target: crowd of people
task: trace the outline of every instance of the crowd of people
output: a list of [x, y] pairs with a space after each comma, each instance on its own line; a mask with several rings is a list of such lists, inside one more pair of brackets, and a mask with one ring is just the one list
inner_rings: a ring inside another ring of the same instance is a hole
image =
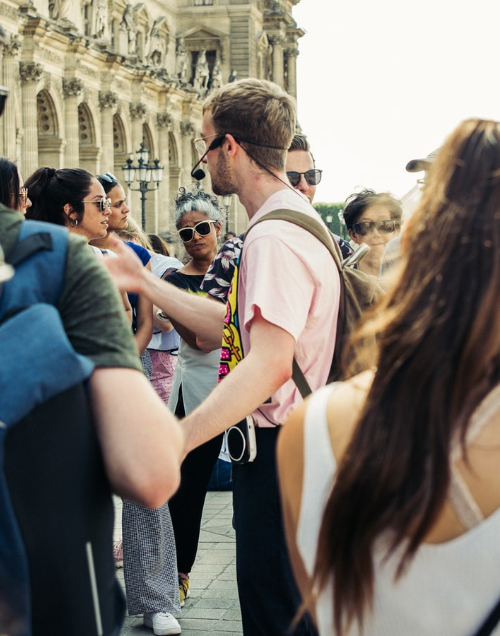
[[[39, 168], [24, 183], [15, 163], [0, 158], [0, 241], [8, 264], [27, 231], [51, 235], [51, 251], [63, 250], [60, 291], [50, 295], [72, 349], [93, 362], [86, 391], [97, 441], [88, 457], [102, 457], [103, 501], [90, 502], [80, 515], [97, 520], [94, 506], [111, 507], [111, 491], [123, 498], [123, 540], [114, 546], [115, 563], [123, 561], [127, 608], [158, 636], [182, 633], [177, 615], [188, 600], [206, 492], [219, 458], [233, 457], [230, 479], [233, 497], [237, 579], [243, 631], [247, 636], [338, 634], [372, 636], [494, 633], [499, 594], [500, 474], [500, 340], [495, 329], [500, 269], [500, 123], [473, 118], [460, 124], [439, 151], [417, 165], [427, 173], [421, 203], [404, 225], [402, 203], [389, 193], [364, 188], [347, 197], [343, 218], [351, 241], [326, 233], [327, 245], [306, 227], [326, 228], [311, 204], [322, 176], [305, 135], [296, 133], [296, 103], [282, 88], [265, 80], [243, 79], [214, 90], [204, 102], [201, 135], [194, 144], [210, 174], [213, 195], [196, 183], [181, 188], [173, 202], [180, 258], [174, 257], [161, 237], [147, 234], [133, 221], [124, 188], [110, 171], [95, 176], [80, 168]], [[123, 600], [111, 570], [113, 549], [109, 520], [96, 528], [108, 552], [102, 563], [92, 561], [87, 619], [73, 612], [80, 589], [62, 600], [31, 576], [30, 602], [16, 605], [16, 577], [3, 561], [15, 538], [0, 525], [0, 632], [14, 636], [118, 634], [123, 618]], [[355, 263], [361, 281], [384, 275], [382, 299], [364, 315], [353, 338], [341, 381], [328, 384], [339, 324], [344, 319], [345, 281], [341, 264], [365, 244], [366, 255]], [[22, 445], [32, 430], [4, 413], [0, 397], [0, 420], [7, 422], [5, 478], [27, 557], [27, 571], [37, 572], [46, 546], [32, 543], [21, 522], [22, 501], [15, 497]], [[15, 283], [24, 277], [30, 303], [49, 303], [20, 264], [11, 281], [0, 267], [0, 320], [10, 319]], [[237, 194], [249, 217], [247, 232], [222, 236], [222, 217], [217, 195]], [[237, 424], [256, 454], [250, 461], [237, 461], [223, 433]], [[304, 401], [294, 368], [299, 368], [312, 395]], [[62, 617], [60, 632], [47, 620], [55, 607]], [[48, 456], [59, 448], [48, 431], [45, 442]], [[50, 504], [63, 523], [66, 513], [55, 499]], [[35, 324], [23, 337], [31, 344], [38, 338]], [[23, 350], [15, 356], [22, 369]]]

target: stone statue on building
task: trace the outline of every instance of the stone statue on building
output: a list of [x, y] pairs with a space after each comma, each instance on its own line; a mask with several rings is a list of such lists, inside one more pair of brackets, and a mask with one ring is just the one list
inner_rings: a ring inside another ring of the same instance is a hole
[[120, 26], [126, 31], [128, 39], [128, 55], [137, 55], [137, 27], [133, 13], [132, 5], [127, 4], [125, 8]]
[[217, 58], [212, 71], [211, 84], [211, 89], [214, 90], [220, 88], [222, 85], [222, 73], [220, 68], [218, 59]]
[[208, 64], [206, 58], [206, 49], [201, 49], [198, 56], [195, 67], [194, 88], [201, 91], [208, 89], [209, 69]]
[[102, 38], [106, 37], [107, 33], [108, 15], [107, 4], [107, 0], [96, 0], [96, 9], [94, 25], [94, 36], [97, 38]]
[[187, 70], [188, 66], [187, 51], [182, 36], [178, 40], [176, 51], [176, 75], [182, 84], [187, 82]]
[[263, 78], [271, 81], [273, 78], [273, 47], [270, 43], [266, 51], [265, 61], [265, 74]]
[[57, 21], [67, 17], [68, 12], [70, 8], [70, 0], [49, 0], [48, 8], [49, 10], [49, 17], [52, 19]]
[[165, 16], [157, 18], [153, 24], [150, 34], [149, 41], [148, 61], [149, 59], [154, 67], [161, 67], [164, 60], [166, 49], [166, 45], [164, 37], [160, 30], [160, 26], [165, 21]]

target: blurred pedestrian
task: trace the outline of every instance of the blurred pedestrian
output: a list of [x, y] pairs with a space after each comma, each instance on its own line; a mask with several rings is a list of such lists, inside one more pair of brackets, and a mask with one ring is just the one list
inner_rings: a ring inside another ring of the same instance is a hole
[[367, 370], [347, 381], [322, 388], [290, 417], [278, 442], [278, 457], [282, 500], [294, 570], [307, 608], [314, 615], [321, 634], [365, 634], [370, 636], [440, 634], [461, 635], [493, 633], [478, 631], [500, 598], [500, 472], [500, 340], [495, 326], [500, 312], [499, 280], [500, 276], [500, 122], [471, 119], [460, 124], [440, 151], [430, 171], [421, 204], [406, 225], [402, 243], [402, 267], [397, 281], [359, 332], [359, 336], [376, 335], [374, 351], [361, 348]]

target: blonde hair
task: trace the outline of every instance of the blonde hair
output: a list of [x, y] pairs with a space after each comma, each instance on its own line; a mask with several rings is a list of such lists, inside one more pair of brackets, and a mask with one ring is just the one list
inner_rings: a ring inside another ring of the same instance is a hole
[[216, 131], [232, 134], [245, 149], [250, 157], [267, 168], [273, 168], [284, 171], [288, 149], [294, 136], [296, 124], [296, 101], [278, 85], [266, 80], [251, 78], [230, 83], [213, 92], [203, 103], [203, 113], [210, 111]]
[[133, 218], [129, 216], [127, 228], [120, 230], [116, 232], [118, 236], [124, 240], [128, 241], [137, 242], [143, 247], [149, 251], [154, 251], [150, 240], [148, 236], [137, 223]]

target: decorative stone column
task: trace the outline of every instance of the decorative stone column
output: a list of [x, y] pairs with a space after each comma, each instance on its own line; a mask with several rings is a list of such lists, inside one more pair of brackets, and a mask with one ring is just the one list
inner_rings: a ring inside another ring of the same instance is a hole
[[272, 38], [273, 52], [273, 81], [277, 84], [284, 88], [284, 66], [283, 45], [284, 39], [280, 36], [275, 36]]
[[192, 163], [193, 156], [192, 151], [192, 140], [194, 139], [195, 131], [195, 127], [193, 123], [189, 122], [181, 122], [180, 128], [182, 137], [182, 165], [183, 169], [182, 180], [182, 184], [186, 185], [190, 183], [191, 179], [190, 174], [193, 166]]
[[158, 198], [159, 202], [158, 219], [157, 218], [159, 231], [171, 231], [170, 216], [171, 203], [170, 198], [170, 185], [169, 181], [170, 177], [169, 170], [169, 134], [172, 124], [172, 116], [166, 113], [157, 115], [158, 140], [160, 165], [164, 167], [163, 175], [163, 179], [159, 187], [159, 194]]
[[79, 98], [83, 90], [83, 81], [76, 78], [71, 78], [67, 79], [63, 79], [63, 93], [65, 101], [65, 129], [66, 145], [65, 152], [64, 167], [71, 168], [80, 166], [79, 142], [79, 133], [78, 110]]
[[117, 94], [113, 92], [100, 92], [99, 96], [99, 100], [101, 111], [101, 147], [103, 151], [101, 159], [101, 173], [113, 171], [114, 167], [114, 155], [113, 132], [113, 116], [116, 111], [118, 100]]
[[[146, 106], [139, 102], [130, 104], [131, 129], [132, 153], [132, 157], [135, 165], [137, 165], [137, 158], [136, 151], [140, 149], [140, 144], [143, 139], [143, 124], [147, 111]], [[130, 205], [133, 216], [140, 226], [141, 223], [141, 207], [140, 192], [129, 191], [129, 195]], [[132, 189], [138, 186], [137, 182], [133, 182]]]
[[38, 167], [38, 139], [37, 116], [37, 85], [41, 78], [44, 70], [40, 64], [31, 62], [27, 63], [21, 61], [19, 69], [21, 79], [22, 91], [22, 117], [24, 132], [24, 138], [21, 169], [24, 175], [31, 175]]
[[14, 89], [19, 80], [19, 68], [18, 59], [21, 43], [17, 36], [13, 36], [8, 44], [5, 44], [3, 48], [3, 84], [12, 91], [5, 105], [5, 109], [3, 115], [3, 132], [4, 145], [2, 150], [4, 156], [13, 161], [17, 161], [16, 127], [16, 101], [13, 94]]
[[286, 54], [287, 52], [287, 92], [294, 97], [297, 98], [297, 80], [296, 63], [296, 59], [299, 53], [297, 47], [287, 48]]

